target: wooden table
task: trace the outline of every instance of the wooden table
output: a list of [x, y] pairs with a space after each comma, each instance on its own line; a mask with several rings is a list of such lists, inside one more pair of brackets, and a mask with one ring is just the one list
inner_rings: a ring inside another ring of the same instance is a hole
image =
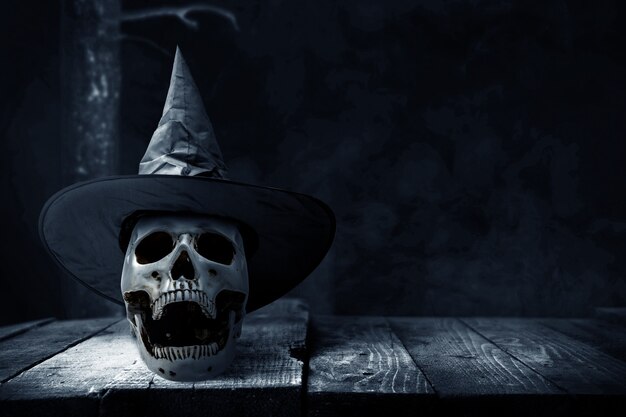
[[164, 380], [147, 370], [139, 358], [126, 319], [113, 318], [63, 321], [48, 319], [0, 328], [0, 415], [121, 416], [191, 415], [276, 416], [380, 415], [384, 417], [430, 415], [486, 415], [626, 415], [626, 326], [621, 312], [606, 311], [605, 318], [588, 319], [446, 318], [339, 316], [310, 316], [306, 305], [297, 300], [281, 300], [248, 316], [238, 346], [238, 356], [228, 372], [217, 379], [199, 383], [177, 383]]

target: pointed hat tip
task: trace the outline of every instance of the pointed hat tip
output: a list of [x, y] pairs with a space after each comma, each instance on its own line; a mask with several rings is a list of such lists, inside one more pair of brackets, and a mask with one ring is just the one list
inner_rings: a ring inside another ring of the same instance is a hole
[[226, 170], [219, 147], [215, 137], [212, 125], [206, 113], [200, 93], [179, 47], [177, 46], [171, 75], [170, 84], [161, 119], [140, 164], [139, 174], [159, 174], [196, 175], [203, 172], [210, 172], [212, 177], [224, 178]]
[[186, 64], [183, 54], [178, 44], [176, 47], [174, 61], [173, 67], [174, 69], [177, 68], [177, 64], [181, 61], [182, 61], [182, 63]]
[[188, 65], [179, 46], [177, 45], [173, 64], [168, 92], [162, 114], [162, 118], [159, 124], [172, 120], [165, 115], [171, 110], [175, 110], [173, 117], [182, 117], [181, 121], [186, 121], [191, 114], [197, 120], [201, 120], [206, 124], [210, 125], [201, 97]]

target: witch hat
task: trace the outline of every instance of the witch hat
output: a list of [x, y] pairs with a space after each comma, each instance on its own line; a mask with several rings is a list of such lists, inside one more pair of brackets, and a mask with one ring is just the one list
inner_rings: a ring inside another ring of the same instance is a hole
[[53, 259], [74, 278], [100, 295], [121, 305], [120, 278], [126, 246], [135, 221], [144, 214], [187, 213], [217, 216], [231, 219], [240, 224], [247, 247], [250, 292], [247, 307], [249, 313], [287, 293], [314, 270], [330, 248], [335, 233], [335, 220], [332, 210], [323, 202], [311, 196], [285, 190], [233, 181], [226, 178], [227, 170], [210, 121], [202, 104], [202, 100], [181, 52], [177, 47], [169, 89], [162, 117], [140, 164], [138, 175], [113, 176], [77, 183], [59, 191], [47, 201], [41, 212], [39, 226], [41, 240]]

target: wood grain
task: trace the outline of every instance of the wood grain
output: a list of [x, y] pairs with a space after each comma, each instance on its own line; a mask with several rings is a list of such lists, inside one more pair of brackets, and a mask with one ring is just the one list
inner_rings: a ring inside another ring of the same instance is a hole
[[369, 415], [379, 412], [393, 412], [395, 416], [406, 415], [413, 415], [431, 399], [434, 392], [422, 372], [418, 369], [408, 353], [385, 319], [380, 317], [319, 316], [313, 322], [311, 353], [307, 395], [309, 415], [315, 416], [361, 414]]
[[470, 318], [463, 321], [504, 350], [523, 361], [526, 365], [545, 377], [569, 393], [578, 395], [589, 394], [595, 395], [608, 394], [626, 395], [626, 364], [606, 354], [595, 348], [547, 327], [531, 319], [485, 318]]
[[[70, 415], [93, 416], [97, 415], [101, 390], [115, 374], [138, 360], [130, 335], [128, 322], [116, 319], [116, 323], [90, 338], [62, 352], [22, 373], [0, 387], [0, 414], [13, 416], [18, 415]], [[98, 323], [102, 320], [90, 320]], [[66, 331], [73, 331], [67, 327]]]
[[558, 388], [498, 347], [466, 326], [458, 320], [450, 318], [395, 318], [390, 320], [391, 326], [398, 335], [417, 364], [424, 372], [440, 397], [498, 396], [508, 394], [524, 395], [555, 394], [560, 392]]
[[596, 348], [622, 361], [626, 361], [626, 330], [621, 326], [603, 320], [585, 319], [539, 319], [538, 322], [562, 333]]
[[101, 319], [62, 321], [57, 321], [41, 327], [37, 327], [9, 339], [0, 342], [0, 381], [4, 383], [24, 370], [90, 337], [120, 319], [118, 318], [103, 318]]
[[303, 362], [309, 310], [299, 301], [283, 300], [247, 316], [238, 348], [238, 355], [230, 369], [217, 379], [200, 383], [178, 383], [164, 380], [149, 371], [140, 359], [126, 321], [122, 321], [93, 337], [41, 363], [0, 387], [0, 415], [65, 415], [98, 416], [149, 415], [153, 416], [177, 414], [198, 415], [212, 414], [227, 415], [299, 415], [301, 410]]
[[23, 333], [33, 328], [41, 326], [51, 322], [55, 319], [51, 317], [37, 320], [14, 324], [0, 327], [0, 341], [2, 341], [15, 336], [19, 334]]
[[618, 359], [626, 346], [626, 336], [621, 325], [592, 319], [402, 318], [323, 316], [314, 318], [311, 333], [307, 332], [309, 317], [307, 306], [296, 300], [281, 300], [248, 316], [238, 346], [238, 355], [228, 371], [216, 379], [198, 383], [178, 383], [164, 380], [147, 369], [139, 358], [127, 321], [110, 318], [108, 322], [94, 320], [50, 323], [24, 331], [0, 342], [0, 370], [10, 377], [0, 388], [0, 416], [38, 415], [59, 416], [73, 415], [90, 416], [184, 415], [291, 416], [306, 413], [311, 416], [392, 414], [396, 416], [429, 414], [450, 415], [619, 415], [626, 406], [626, 364]]

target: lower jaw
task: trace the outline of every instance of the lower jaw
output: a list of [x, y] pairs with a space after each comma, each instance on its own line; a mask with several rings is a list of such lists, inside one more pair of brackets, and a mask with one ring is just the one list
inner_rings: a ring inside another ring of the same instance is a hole
[[220, 350], [216, 342], [209, 345], [197, 345], [177, 347], [172, 346], [168, 347], [154, 347], [151, 355], [156, 359], [168, 360], [173, 362], [190, 358], [196, 360], [201, 359], [204, 357], [216, 356], [220, 351]]
[[176, 347], [154, 347], [150, 353], [142, 333], [143, 324], [140, 317], [135, 317], [136, 325], [136, 339], [141, 358], [149, 369], [156, 374], [166, 379], [176, 381], [199, 381], [212, 378], [224, 372], [232, 361], [235, 355], [234, 313], [232, 312], [229, 322], [229, 330], [226, 342], [222, 349], [217, 348], [217, 343], [206, 345], [199, 345]]
[[228, 313], [228, 322], [220, 331], [216, 337], [220, 338], [219, 342], [214, 341], [201, 344], [187, 345], [162, 346], [158, 345], [155, 346], [150, 343], [148, 334], [141, 314], [135, 314], [134, 317], [138, 332], [145, 347], [155, 359], [167, 359], [172, 361], [189, 358], [198, 359], [204, 356], [213, 356], [219, 353], [220, 350], [224, 348], [225, 342], [229, 340], [233, 328], [235, 324], [236, 314], [233, 310]]
[[164, 359], [157, 359], [150, 355], [145, 349], [141, 343], [139, 346], [140, 354], [145, 364], [149, 370], [163, 378], [173, 381], [184, 382], [193, 382], [205, 380], [213, 378], [223, 373], [233, 361], [235, 355], [234, 340], [231, 339], [223, 349], [213, 356], [197, 359], [188, 358], [171, 361]]

